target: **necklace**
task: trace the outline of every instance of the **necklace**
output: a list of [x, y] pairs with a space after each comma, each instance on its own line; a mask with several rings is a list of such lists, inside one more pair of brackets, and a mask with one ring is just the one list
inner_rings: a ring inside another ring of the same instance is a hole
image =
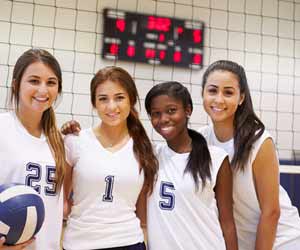
[[116, 147], [120, 147], [122, 146], [127, 142], [129, 138], [129, 134], [126, 134], [126, 135], [119, 139], [114, 142], [109, 142], [102, 144], [105, 148], [112, 148], [118, 146]]
[[99, 131], [95, 131], [95, 134], [97, 138], [101, 144], [104, 148], [109, 148], [120, 147], [124, 145], [128, 140], [130, 136], [129, 135], [128, 133], [123, 134], [113, 141], [110, 141], [113, 139], [109, 138], [111, 137], [105, 136]]

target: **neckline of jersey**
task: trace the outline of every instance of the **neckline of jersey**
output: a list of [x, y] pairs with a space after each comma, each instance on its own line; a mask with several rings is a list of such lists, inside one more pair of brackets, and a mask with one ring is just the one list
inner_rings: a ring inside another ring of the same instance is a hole
[[130, 137], [126, 143], [119, 149], [117, 151], [113, 152], [104, 147], [101, 143], [97, 138], [97, 137], [94, 132], [92, 126], [90, 129], [89, 127], [89, 132], [94, 140], [95, 140], [96, 143], [100, 148], [102, 150], [108, 154], [113, 155], [118, 155], [120, 153], [124, 150], [131, 145], [132, 145], [133, 141], [132, 142], [132, 137]]
[[212, 135], [213, 135], [213, 139], [217, 147], [219, 145], [225, 146], [229, 146], [233, 144], [234, 140], [233, 136], [231, 139], [230, 139], [226, 141], [222, 142], [217, 138], [215, 133], [213, 127], [211, 127]]
[[31, 135], [23, 125], [19, 119], [14, 111], [13, 111], [11, 112], [10, 112], [13, 118], [16, 122], [17, 126], [24, 135], [25, 135], [33, 140], [40, 142], [44, 142], [46, 141], [46, 137], [43, 131], [42, 132], [40, 137], [39, 138], [32, 135]]

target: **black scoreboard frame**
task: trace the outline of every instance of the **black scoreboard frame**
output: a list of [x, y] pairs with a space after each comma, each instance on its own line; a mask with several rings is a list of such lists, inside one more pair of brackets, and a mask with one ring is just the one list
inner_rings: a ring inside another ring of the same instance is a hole
[[166, 65], [197, 69], [203, 68], [204, 22], [200, 21], [182, 19], [148, 14], [137, 13], [113, 9], [104, 9], [103, 14], [103, 28], [102, 51], [101, 55], [103, 59], [117, 60], [121, 60], [161, 65]]

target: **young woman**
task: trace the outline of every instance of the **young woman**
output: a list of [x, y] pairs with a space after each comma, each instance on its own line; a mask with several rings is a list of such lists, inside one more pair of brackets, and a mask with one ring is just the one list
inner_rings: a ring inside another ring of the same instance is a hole
[[37, 49], [30, 49], [23, 54], [17, 61], [13, 71], [11, 95], [10, 97], [11, 105], [15, 107], [13, 111], [0, 114], [0, 166], [1, 170], [0, 179], [0, 184], [15, 182], [18, 183], [23, 183], [34, 188], [41, 196], [45, 205], [45, 218], [44, 223], [40, 231], [36, 236], [36, 241], [32, 241], [16, 246], [3, 246], [4, 241], [3, 237], [0, 242], [0, 249], [20, 249], [39, 250], [43, 249], [52, 250], [56, 250], [60, 248], [60, 239], [62, 226], [63, 204], [62, 184], [64, 176], [65, 156], [63, 141], [57, 128], [53, 109], [53, 105], [62, 90], [62, 83], [61, 70], [59, 65], [55, 58], [45, 50]]
[[148, 215], [147, 226], [149, 250], [226, 250], [237, 250], [237, 240], [232, 211], [232, 177], [227, 155], [225, 151], [216, 147], [208, 147], [203, 136], [187, 127], [189, 118], [193, 110], [192, 99], [187, 89], [178, 82], [166, 82], [154, 86], [147, 95], [145, 101], [145, 106], [155, 130], [165, 139], [167, 144], [157, 146], [157, 155], [159, 163], [158, 179], [154, 187], [153, 193], [148, 199]]
[[[145, 223], [146, 194], [152, 192], [154, 180], [157, 169], [157, 162], [149, 139], [139, 119], [135, 106], [138, 99], [138, 94], [134, 81], [126, 71], [118, 67], [107, 67], [97, 72], [91, 82], [91, 103], [98, 113], [101, 123], [94, 127], [80, 131], [78, 136], [70, 135], [66, 136], [65, 141], [67, 160], [70, 166], [67, 167], [65, 187], [66, 197], [69, 197], [71, 189], [73, 190], [73, 204], [64, 235], [63, 245], [66, 250], [96, 249], [145, 250], [143, 233], [141, 225]], [[70, 203], [66, 200], [66, 213]]]
[[239, 250], [293, 250], [300, 249], [300, 220], [296, 208], [292, 206], [289, 197], [279, 183], [279, 165], [273, 140], [258, 117], [255, 115], [245, 73], [243, 67], [233, 62], [221, 60], [211, 64], [204, 74], [202, 84], [202, 91], [204, 107], [212, 121], [212, 125], [199, 129], [207, 140], [208, 144], [219, 146], [228, 152], [234, 172], [233, 183], [234, 215], [238, 236]]

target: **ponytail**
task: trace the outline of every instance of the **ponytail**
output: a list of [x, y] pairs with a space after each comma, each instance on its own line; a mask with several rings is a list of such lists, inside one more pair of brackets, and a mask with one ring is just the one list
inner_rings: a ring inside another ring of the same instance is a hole
[[65, 173], [65, 152], [63, 140], [59, 131], [57, 128], [55, 116], [54, 111], [52, 107], [51, 107], [43, 113], [42, 120], [42, 126], [51, 150], [53, 154], [55, 161], [56, 166], [55, 179], [56, 184], [57, 188], [56, 191], [60, 189], [62, 185]]
[[199, 189], [199, 177], [201, 178], [202, 182], [202, 188], [205, 186], [207, 179], [211, 180], [211, 174], [210, 170], [211, 162], [211, 158], [207, 143], [204, 137], [199, 133], [194, 130], [190, 129], [188, 129], [188, 133], [192, 140], [192, 150], [189, 155], [188, 160], [188, 162], [184, 172], [190, 172], [193, 177], [195, 184], [197, 189]]
[[133, 150], [136, 157], [139, 163], [140, 171], [144, 170], [144, 187], [147, 193], [150, 194], [152, 193], [155, 180], [158, 169], [158, 162], [154, 154], [153, 150], [152, 145], [140, 120], [139, 121], [138, 113], [135, 108], [132, 108], [129, 115], [127, 119], [127, 125], [129, 129], [129, 133], [133, 140]]

